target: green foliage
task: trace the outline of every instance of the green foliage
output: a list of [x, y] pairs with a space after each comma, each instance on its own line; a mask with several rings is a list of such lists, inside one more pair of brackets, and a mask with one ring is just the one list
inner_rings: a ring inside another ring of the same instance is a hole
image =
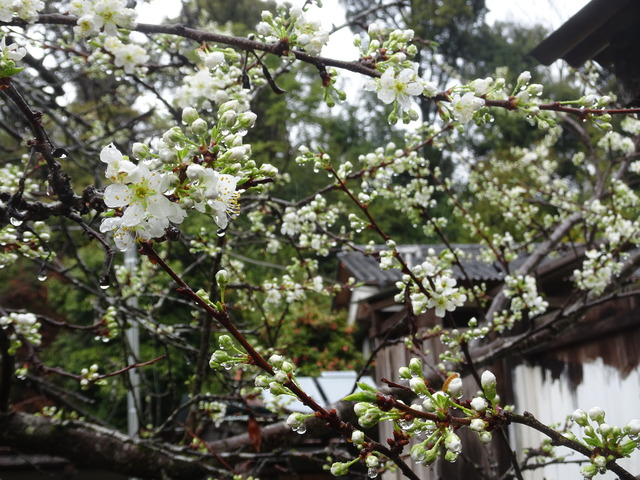
[[282, 327], [278, 336], [276, 348], [293, 361], [297, 368], [298, 375], [316, 376], [323, 371], [357, 370], [362, 363], [362, 358], [355, 346], [354, 337], [354, 327], [347, 325], [345, 312], [329, 313], [328, 301], [311, 300], [300, 306], [292, 308], [282, 322]]

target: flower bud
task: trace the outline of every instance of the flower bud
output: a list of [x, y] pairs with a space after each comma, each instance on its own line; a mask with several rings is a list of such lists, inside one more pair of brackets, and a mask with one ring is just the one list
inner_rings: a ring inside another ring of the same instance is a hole
[[217, 272], [215, 276], [216, 282], [220, 289], [224, 289], [229, 282], [229, 275], [227, 271], [223, 269], [222, 269]]
[[593, 463], [600, 469], [604, 469], [606, 466], [607, 461], [605, 457], [601, 455], [597, 455], [593, 460]]
[[590, 464], [586, 465], [581, 468], [581, 473], [585, 479], [590, 479], [595, 476], [598, 472], [598, 467], [590, 463]]
[[517, 84], [519, 85], [523, 85], [528, 83], [531, 79], [531, 73], [528, 71], [523, 71], [519, 76], [517, 80]]
[[341, 462], [337, 462], [332, 464], [330, 471], [333, 476], [343, 476], [347, 475], [349, 468], [350, 464]]
[[446, 449], [457, 454], [459, 454], [462, 450], [462, 446], [460, 438], [455, 433], [451, 432], [445, 437], [444, 445]]
[[378, 424], [382, 416], [382, 412], [376, 408], [371, 408], [366, 411], [366, 413], [358, 418], [358, 423], [364, 428], [370, 428]]
[[600, 423], [604, 422], [605, 413], [603, 409], [597, 406], [592, 408], [589, 411], [589, 417], [594, 421], [595, 421], [600, 424]]
[[182, 120], [185, 124], [189, 125], [193, 124], [194, 121], [199, 118], [199, 117], [198, 113], [196, 109], [192, 107], [187, 107], [183, 109], [182, 114]]
[[253, 112], [247, 111], [242, 113], [238, 117], [237, 122], [241, 128], [248, 129], [253, 127], [258, 116]]
[[290, 414], [285, 423], [294, 431], [300, 428], [304, 423], [307, 417], [308, 416], [298, 412], [293, 412], [295, 413]]
[[605, 423], [601, 423], [599, 427], [599, 430], [602, 436], [607, 436], [611, 433], [612, 429], [612, 428], [609, 424]]
[[458, 375], [456, 377], [450, 380], [447, 386], [447, 393], [455, 398], [460, 398], [463, 393], [463, 385], [462, 380]]
[[482, 431], [487, 427], [487, 423], [484, 420], [475, 418], [477, 419], [475, 419], [471, 420], [469, 427], [472, 430], [478, 432]]
[[208, 125], [206, 121], [204, 119], [198, 118], [192, 123], [191, 127], [193, 132], [199, 135], [203, 135], [207, 133], [208, 129]]
[[410, 361], [409, 365], [409, 369], [412, 375], [421, 377], [422, 375], [422, 363], [420, 359], [418, 358], [412, 358]]
[[625, 427], [625, 431], [629, 434], [636, 435], [640, 434], [640, 419], [632, 419]]
[[423, 378], [419, 377], [412, 377], [409, 383], [410, 388], [418, 395], [427, 395], [429, 392], [427, 387]]
[[364, 434], [362, 431], [358, 430], [354, 430], [352, 434], [351, 439], [352, 443], [359, 446], [363, 444], [364, 442]]
[[470, 404], [471, 408], [480, 413], [482, 413], [486, 410], [487, 406], [487, 403], [485, 399], [481, 397], [475, 397], [471, 400]]
[[496, 378], [494, 374], [487, 370], [482, 373], [481, 379], [481, 385], [485, 394], [486, 398], [492, 401], [496, 398]]
[[588, 425], [588, 417], [587, 412], [581, 409], [577, 409], [572, 413], [571, 417], [574, 422], [579, 425], [584, 427], [584, 426]]
[[187, 167], [186, 172], [186, 174], [189, 179], [195, 181], [195, 180], [199, 180], [203, 178], [205, 172], [205, 168], [198, 164], [191, 164]]
[[274, 378], [275, 382], [282, 384], [286, 383], [289, 379], [289, 378], [288, 374], [282, 371], [279, 371], [275, 373]]
[[266, 375], [258, 375], [255, 380], [255, 386], [259, 388], [266, 388], [268, 387], [270, 382], [270, 378]]
[[219, 344], [221, 349], [226, 350], [235, 350], [235, 347], [231, 338], [229, 335], [222, 335], [218, 338], [218, 342]]
[[275, 354], [269, 358], [269, 363], [275, 368], [280, 368], [284, 360], [284, 359], [281, 355]]
[[144, 143], [139, 142], [135, 142], [132, 147], [132, 154], [135, 158], [142, 159], [146, 158], [149, 155], [150, 151], [148, 146]]

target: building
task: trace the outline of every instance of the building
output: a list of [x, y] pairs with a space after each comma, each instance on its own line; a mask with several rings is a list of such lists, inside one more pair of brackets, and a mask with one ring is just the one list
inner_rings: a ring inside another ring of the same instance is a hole
[[576, 69], [589, 60], [595, 61], [616, 75], [619, 85], [622, 102], [629, 106], [640, 106], [640, 51], [637, 47], [640, 37], [640, 3], [636, 0], [593, 0], [542, 42], [530, 54], [544, 65], [550, 65], [560, 58]]
[[[546, 423], [565, 423], [566, 416], [578, 408], [589, 409], [595, 405], [604, 408], [612, 425], [623, 425], [638, 415], [637, 403], [640, 397], [640, 296], [629, 284], [628, 293], [594, 306], [570, 328], [559, 334], [550, 342], [511, 352], [491, 367], [503, 389], [501, 393], [504, 404], [514, 404], [518, 413], [529, 411]], [[395, 283], [402, 277], [399, 270], [381, 270], [376, 258], [355, 251], [339, 253], [338, 279], [344, 281], [353, 276], [358, 286], [351, 292], [343, 292], [336, 300], [336, 308], [349, 308], [349, 320], [360, 327], [364, 351], [376, 353], [374, 378], [398, 381], [398, 368], [407, 364], [412, 355], [405, 345], [404, 339], [409, 333], [406, 308], [394, 300], [397, 290]], [[415, 467], [423, 479], [450, 478], [481, 479], [483, 474], [489, 474], [488, 478], [498, 478], [509, 466], [509, 453], [496, 437], [489, 447], [482, 446], [471, 436], [465, 444], [465, 455], [454, 464], [439, 463], [428, 470], [421, 466]], [[581, 265], [584, 257], [584, 246], [565, 244], [557, 251], [540, 262], [535, 272], [539, 288], [549, 303], [549, 311], [561, 311], [573, 289], [571, 281], [572, 272]], [[473, 283], [484, 282], [490, 297], [501, 288], [506, 273], [502, 265], [487, 263], [480, 259], [482, 249], [481, 245], [453, 245], [464, 259], [452, 270], [459, 285], [469, 286]], [[519, 454], [520, 462], [525, 460], [524, 450], [540, 448], [543, 437], [538, 432], [518, 426], [507, 431], [511, 447]], [[548, 478], [580, 478], [577, 465], [559, 466], [552, 463], [546, 468], [523, 472], [526, 480]], [[428, 255], [436, 255], [445, 248], [441, 245], [406, 245], [397, 248], [410, 266], [422, 261]], [[464, 328], [471, 317], [479, 318], [482, 313], [476, 304], [469, 302], [444, 319], [444, 327]], [[421, 334], [442, 321], [431, 311], [417, 317], [417, 335]], [[514, 335], [544, 327], [544, 320], [523, 323], [502, 335]], [[434, 366], [443, 347], [437, 336], [425, 340]], [[620, 464], [634, 472], [640, 471], [640, 457]], [[467, 394], [472, 395], [476, 389], [471, 378], [466, 378]], [[510, 264], [515, 269], [526, 260], [527, 255], [521, 255]], [[391, 431], [383, 431], [380, 436], [391, 436]]]

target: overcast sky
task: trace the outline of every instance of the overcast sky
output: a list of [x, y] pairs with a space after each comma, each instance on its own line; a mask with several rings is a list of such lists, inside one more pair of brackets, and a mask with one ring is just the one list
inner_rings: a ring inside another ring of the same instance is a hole
[[[486, 4], [489, 10], [488, 21], [493, 22], [497, 20], [510, 20], [522, 23], [539, 23], [552, 30], [557, 28], [590, 1], [588, 0], [486, 0]], [[161, 21], [165, 15], [175, 15], [179, 10], [181, 0], [155, 0], [149, 4], [142, 4], [138, 7], [139, 15], [138, 21], [144, 23], [156, 23]], [[352, 44], [351, 36], [347, 28], [335, 34], [327, 48], [322, 51], [325, 56], [347, 60], [354, 60], [358, 54]], [[343, 9], [339, 6], [338, 0], [323, 0], [324, 7], [322, 11], [330, 13], [324, 17], [325, 28], [330, 29], [332, 25], [341, 25], [344, 21]], [[304, 0], [288, 0], [293, 4], [303, 5]]]

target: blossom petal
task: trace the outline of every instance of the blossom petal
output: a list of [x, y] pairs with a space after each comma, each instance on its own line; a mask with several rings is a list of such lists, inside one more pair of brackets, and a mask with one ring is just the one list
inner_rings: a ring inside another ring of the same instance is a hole
[[104, 201], [107, 206], [111, 208], [118, 207], [122, 207], [129, 204], [132, 199], [132, 195], [130, 190], [128, 186], [121, 184], [113, 184], [106, 187], [104, 194]]

